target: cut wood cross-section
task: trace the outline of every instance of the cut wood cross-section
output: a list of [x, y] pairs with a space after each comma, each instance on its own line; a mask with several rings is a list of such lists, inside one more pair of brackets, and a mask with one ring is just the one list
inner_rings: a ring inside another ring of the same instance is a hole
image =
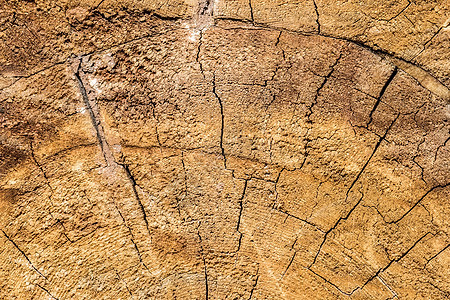
[[449, 30], [450, 8], [447, 1], [337, 1], [315, 0], [287, 1], [272, 0], [68, 1], [0, 1], [0, 299], [449, 299], [450, 231], [449, 223], [450, 207], [450, 69]]

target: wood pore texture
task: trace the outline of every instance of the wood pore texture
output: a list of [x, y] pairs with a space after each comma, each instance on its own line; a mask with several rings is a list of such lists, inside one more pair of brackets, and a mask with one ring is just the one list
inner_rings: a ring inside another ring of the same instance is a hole
[[443, 0], [347, 0], [167, 0], [77, 0], [0, 0], [0, 299], [448, 299], [450, 295], [450, 187], [450, 75], [450, 2]]

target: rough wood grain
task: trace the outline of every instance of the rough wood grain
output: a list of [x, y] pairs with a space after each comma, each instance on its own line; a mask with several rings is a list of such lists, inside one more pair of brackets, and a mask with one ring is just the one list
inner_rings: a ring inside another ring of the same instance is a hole
[[0, 248], [0, 299], [446, 299], [450, 296], [449, 283], [449, 121], [450, 117], [448, 27], [449, 9], [446, 1], [261, 1], [257, 0], [85, 1], [0, 1]]

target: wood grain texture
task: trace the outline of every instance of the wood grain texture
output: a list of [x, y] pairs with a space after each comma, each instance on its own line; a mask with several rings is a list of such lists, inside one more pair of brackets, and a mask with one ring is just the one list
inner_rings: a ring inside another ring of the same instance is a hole
[[445, 1], [369, 1], [206, 1], [6, 1], [0, 2], [0, 262], [0, 299], [445, 299], [449, 297], [449, 122], [450, 115], [447, 37], [448, 7]]

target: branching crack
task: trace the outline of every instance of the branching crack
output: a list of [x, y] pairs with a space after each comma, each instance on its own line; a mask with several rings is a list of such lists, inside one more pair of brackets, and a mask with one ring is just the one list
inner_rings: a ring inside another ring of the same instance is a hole
[[[348, 201], [349, 194], [364, 171], [381, 144], [382, 141], [385, 140], [386, 136], [400, 115], [401, 114], [397, 114], [396, 118], [392, 121], [390, 125], [385, 132], [383, 136], [380, 137], [371, 154], [351, 184], [349, 188], [346, 193], [346, 196], [344, 202]], [[326, 241], [329, 234], [339, 225], [341, 221], [348, 219], [352, 213], [361, 202], [365, 195], [361, 192], [361, 197], [345, 216], [339, 218], [333, 226], [326, 232], [321, 244], [316, 254], [312, 263], [309, 267], [310, 269], [314, 265], [320, 253], [322, 248]]]
[[389, 224], [397, 223], [403, 219], [405, 217], [417, 206], [418, 206], [425, 197], [432, 192], [437, 189], [445, 188], [448, 186], [450, 186], [450, 183], [448, 183], [444, 185], [439, 185], [435, 186], [427, 191], [423, 196], [419, 198], [413, 206], [399, 218], [398, 219], [393, 221], [387, 222]]
[[[81, 65], [81, 60], [75, 75], [78, 82], [81, 94], [91, 118], [92, 123], [96, 132], [97, 139], [102, 151], [103, 156], [108, 166], [112, 165], [118, 165], [122, 166], [131, 184], [134, 195], [138, 202], [144, 218], [147, 229], [150, 235], [149, 225], [146, 212], [137, 190], [137, 183], [130, 170], [128, 165], [117, 164], [114, 160], [109, 148], [100, 122], [99, 113], [96, 107], [95, 100], [90, 100], [87, 92], [80, 75]], [[328, 235], [339, 225], [341, 221], [347, 219], [361, 202], [363, 198], [363, 194], [361, 197], [345, 216], [339, 218], [335, 225], [327, 231], [312, 264], [308, 269], [310, 271], [335, 287], [344, 294], [351, 295], [355, 290], [349, 294], [342, 291], [335, 285], [310, 269], [317, 259]], [[346, 193], [345, 202], [347, 200], [351, 191], [363, 173], [389, 131], [399, 116], [398, 114], [384, 134], [378, 141], [372, 153], [350, 186]], [[221, 119], [220, 147], [226, 169], [227, 163], [223, 144], [224, 136], [224, 108], [223, 103], [216, 90], [216, 82], [215, 74], [213, 74], [213, 93], [218, 101], [220, 107]], [[400, 261], [405, 256], [423, 239], [431, 232], [428, 232], [417, 241], [404, 253], [400, 257], [390, 261], [388, 265], [378, 270], [361, 288], [374, 279], [377, 278], [391, 290], [395, 297], [397, 294], [386, 285], [379, 275], [392, 265], [392, 263]], [[336, 65], [341, 57], [341, 55], [331, 67], [331, 70], [325, 77], [319, 88], [317, 89], [314, 101], [309, 108], [307, 115], [308, 122], [311, 122], [310, 117], [313, 112], [313, 107], [317, 104], [317, 100], [323, 88], [332, 74]], [[381, 101], [381, 99], [387, 88], [394, 78], [398, 71], [396, 66], [386, 83], [385, 83], [375, 104], [370, 113], [367, 127], [372, 123], [373, 115]], [[239, 201], [239, 215], [236, 230], [240, 235], [239, 239], [238, 252], [240, 248], [242, 236], [240, 229], [241, 218], [243, 210], [243, 202], [247, 188], [248, 180], [245, 180], [242, 196]], [[204, 266], [206, 297], [208, 300], [208, 280], [207, 265], [200, 232], [197, 227], [197, 233], [200, 241], [201, 255]], [[199, 15], [213, 15], [212, 0], [202, 0], [203, 6], [200, 6]], [[403, 215], [398, 220], [390, 223], [396, 223], [403, 219], [411, 211], [431, 192], [437, 188], [446, 188], [448, 184], [434, 187], [428, 191]], [[4, 235], [27, 260], [34, 270], [41, 276], [47, 280], [45, 276], [36, 269], [26, 255], [8, 235], [2, 230]], [[133, 233], [116, 205], [120, 215], [131, 236], [131, 240], [134, 245], [139, 257], [140, 262], [146, 267], [142, 260], [141, 254], [134, 240]], [[196, 58], [203, 76], [205, 77], [203, 67], [200, 58], [203, 31], [201, 30]], [[32, 149], [32, 157], [37, 166], [43, 173], [49, 187], [53, 191], [48, 179], [42, 167], [36, 159]], [[313, 1], [317, 17], [316, 21], [318, 28], [318, 34], [321, 35], [318, 9], [315, 0]], [[288, 213], [274, 208], [276, 210], [289, 216], [302, 221], [317, 228], [315, 225]], [[308, 145], [310, 141], [308, 128], [305, 146], [305, 159], [302, 164], [306, 161]], [[283, 273], [282, 278], [287, 272], [295, 258], [296, 252], [295, 250], [286, 269]], [[182, 161], [185, 179], [185, 193], [187, 196], [187, 190], [186, 171], [183, 158]], [[253, 10], [251, 0], [249, 0], [250, 13], [252, 22], [254, 22]], [[397, 17], [410, 6], [411, 2], [408, 0], [408, 5], [389, 21]], [[250, 300], [259, 278], [257, 274], [255, 282], [250, 293]], [[427, 261], [427, 263], [447, 249], [448, 245]], [[57, 299], [48, 292], [44, 287], [36, 285], [49, 294], [52, 298]], [[424, 45], [426, 45], [437, 35], [441, 29]], [[281, 30], [277, 40], [278, 46]], [[103, 1], [96, 6], [98, 7]], [[279, 175], [276, 182], [278, 183]]]
[[385, 267], [381, 268], [362, 285], [362, 286], [354, 288], [350, 293], [344, 291], [339, 288], [338, 286], [327, 279], [313, 270], [309, 266], [307, 269], [317, 276], [319, 277], [337, 289], [337, 290], [346, 295], [349, 296], [353, 295], [357, 290], [361, 290], [369, 283], [376, 278], [378, 278], [388, 289], [394, 296], [394, 298], [397, 297], [397, 293], [385, 283], [379, 275], [389, 268], [394, 262], [398, 262], [402, 259], [421, 241], [427, 236], [430, 234], [433, 235], [431, 232], [427, 232], [421, 237], [409, 248], [402, 254], [397, 258], [391, 260]]
[[[387, 59], [399, 66], [399, 68], [405, 71], [417, 80], [424, 88], [441, 97], [446, 97], [450, 92], [447, 86], [445, 85], [428, 71], [412, 61], [413, 59], [408, 60], [388, 50], [384, 49], [376, 48], [356, 39], [359, 37], [347, 38], [330, 34], [322, 33], [316, 35], [353, 44], [365, 49], [375, 54], [384, 59]], [[233, 28], [231, 29], [254, 30], [281, 30], [285, 32], [307, 36], [313, 34], [310, 32], [304, 32], [286, 29], [287, 28], [281, 28], [264, 24], [251, 24], [251, 26], [246, 22], [240, 19], [219, 17], [222, 20], [227, 20], [244, 23], [246, 26]], [[422, 74], [419, 78], [417, 72], [410, 72], [412, 67], [416, 69], [426, 77], [426, 79], [422, 78]], [[430, 85], [427, 81], [431, 80], [437, 86]], [[444, 27], [440, 29], [447, 28], [448, 27]]]
[[[427, 236], [431, 234], [432, 236], [432, 232], [427, 232], [421, 237], [409, 248], [401, 255], [397, 258], [391, 260], [385, 267], [381, 268], [372, 276], [360, 287], [355, 288], [350, 294], [353, 294], [356, 290], [361, 289], [362, 289], [370, 282], [377, 277], [391, 266], [394, 262], [398, 262], [406, 256], [415, 246]], [[393, 291], [390, 288], [391, 292]]]
[[434, 259], [442, 253], [449, 248], [450, 244], [447, 244], [446, 246], [437, 253], [431, 257], [427, 260], [424, 266], [424, 268], [426, 267], [428, 263]]
[[[414, 66], [418, 68], [432, 78], [448, 91], [449, 89], [427, 71], [410, 60], [405, 59], [385, 50], [375, 49], [362, 42], [348, 38], [340, 37], [322, 33], [318, 33], [318, 35], [338, 40], [342, 40], [362, 47], [384, 58], [385, 57], [396, 59]], [[80, 55], [82, 57], [108, 50], [117, 47], [131, 43], [135, 41], [146, 39], [153, 36], [166, 34], [168, 31], [172, 31], [172, 29], [167, 31], [156, 32], [129, 40], [121, 43]], [[10, 84], [3, 87], [0, 90], [1, 91], [15, 84], [19, 80], [23, 78], [28, 78], [44, 71], [56, 65], [64, 64], [67, 60], [67, 59], [62, 60], [28, 75], [24, 76], [14, 76], [19, 78]], [[253, 11], [251, 0], [249, 0], [249, 4], [253, 27], [259, 29], [273, 29], [280, 30], [280, 28], [275, 28], [271, 26], [264, 26], [261, 24], [256, 25], [254, 22]], [[414, 58], [421, 54], [425, 49], [427, 44], [443, 29], [449, 27], [443, 26], [427, 41], [424, 44], [424, 49], [419, 52]], [[208, 9], [200, 5], [199, 11], [206, 13], [209, 8], [212, 16], [213, 9], [211, 9], [212, 5], [208, 4]], [[292, 32], [297, 34], [310, 35], [310, 32], [305, 32], [293, 31], [286, 29], [281, 29], [286, 32]], [[243, 22], [243, 20], [226, 18], [219, 18], [225, 20], [230, 19], [230, 20]], [[162, 19], [168, 19], [154, 13], [153, 16]], [[245, 27], [241, 29], [251, 30], [251, 27], [245, 28]]]
[[312, 110], [316, 103], [317, 105], [317, 100], [319, 96], [321, 91], [326, 84], [328, 80], [331, 76], [334, 71], [334, 69], [338, 63], [342, 56], [342, 54], [340, 54], [333, 64], [330, 67], [330, 71], [324, 77], [323, 75], [323, 80], [321, 84], [316, 91], [316, 93], [314, 97], [314, 99], [311, 105], [308, 109], [308, 111], [306, 115], [308, 124], [309, 123], [311, 123], [310, 116], [313, 114]]

